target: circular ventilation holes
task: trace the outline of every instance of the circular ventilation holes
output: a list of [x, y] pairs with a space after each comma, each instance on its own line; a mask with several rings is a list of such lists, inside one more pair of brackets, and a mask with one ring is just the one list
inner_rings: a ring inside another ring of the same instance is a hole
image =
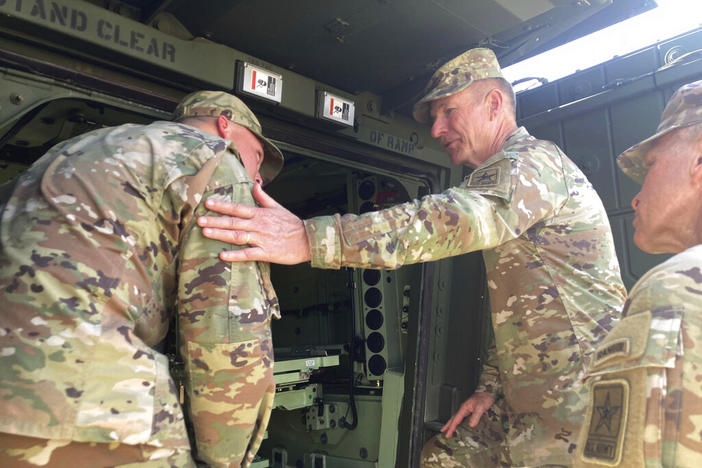
[[383, 374], [387, 368], [387, 364], [385, 360], [382, 356], [378, 355], [374, 355], [368, 360], [368, 365], [370, 372], [374, 375], [379, 376]]
[[377, 330], [383, 325], [384, 319], [382, 313], [377, 309], [372, 309], [367, 313], [366, 318], [366, 325], [372, 330]]
[[370, 351], [374, 353], [378, 353], [382, 351], [385, 345], [384, 340], [385, 342], [383, 335], [377, 332], [374, 332], [367, 336], [367, 345]]
[[378, 270], [365, 270], [363, 273], [363, 279], [366, 284], [370, 286], [374, 286], [375, 285], [380, 281], [381, 275], [380, 271]]
[[364, 300], [366, 305], [371, 308], [376, 308], [381, 304], [382, 300], [382, 293], [378, 288], [372, 287], [367, 290], [364, 295]]

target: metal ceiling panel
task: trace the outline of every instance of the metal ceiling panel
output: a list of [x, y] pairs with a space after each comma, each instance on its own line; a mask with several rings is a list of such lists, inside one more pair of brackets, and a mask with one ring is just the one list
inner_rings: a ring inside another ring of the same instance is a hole
[[549, 40], [607, 6], [611, 1], [645, 4], [647, 0], [309, 0], [208, 0], [206, 9], [200, 1], [172, 0], [165, 9], [176, 16], [193, 35], [204, 37], [353, 93], [367, 91], [382, 95], [393, 94], [407, 86], [414, 88], [417, 81], [425, 82], [427, 78], [440, 63], [471, 47], [482, 44], [493, 47], [500, 57], [507, 57], [512, 62]]
[[529, 1], [519, 0], [495, 0], [496, 2], [516, 16], [522, 21], [525, 21], [543, 13], [544, 13], [553, 7], [553, 3], [548, 0], [533, 0]]
[[[505, 66], [656, 6], [653, 0], [294, 0], [111, 0], [110, 5], [113, 10], [121, 5], [134, 11], [129, 15], [147, 23], [163, 13], [174, 16], [193, 36], [205, 38], [351, 93], [368, 91], [381, 96], [383, 111], [399, 110], [405, 112], [439, 64], [472, 47], [485, 46], [493, 49]], [[89, 1], [104, 4], [101, 0]]]

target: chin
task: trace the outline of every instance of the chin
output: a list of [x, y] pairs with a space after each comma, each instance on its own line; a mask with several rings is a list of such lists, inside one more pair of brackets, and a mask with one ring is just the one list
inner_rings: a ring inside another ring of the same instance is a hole
[[637, 231], [634, 236], [634, 242], [640, 250], [646, 253], [651, 254], [670, 254], [680, 252], [668, 246], [664, 245], [658, 245], [654, 242], [647, 242], [645, 237]]
[[653, 251], [652, 246], [647, 243], [644, 235], [638, 230], [636, 230], [633, 239], [636, 246], [641, 250], [647, 253], [653, 254], [658, 252]]

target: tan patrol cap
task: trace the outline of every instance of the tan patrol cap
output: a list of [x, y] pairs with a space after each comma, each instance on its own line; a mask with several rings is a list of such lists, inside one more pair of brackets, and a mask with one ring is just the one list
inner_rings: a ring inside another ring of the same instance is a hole
[[644, 164], [644, 159], [649, 150], [654, 146], [658, 139], [676, 129], [702, 123], [702, 81], [697, 81], [682, 86], [675, 93], [665, 107], [656, 134], [629, 148], [618, 157], [617, 162], [624, 173], [634, 180], [642, 184], [648, 171]]
[[196, 91], [184, 97], [174, 111], [173, 120], [178, 120], [188, 117], [199, 117], [203, 116], [216, 117], [223, 115], [229, 120], [250, 130], [261, 142], [264, 148], [264, 158], [259, 172], [265, 185], [273, 180], [282, 169], [284, 160], [282, 153], [273, 143], [262, 135], [262, 128], [258, 120], [251, 110], [238, 98], [228, 93], [221, 91]]
[[500, 66], [493, 51], [486, 48], [475, 48], [467, 51], [446, 63], [435, 72], [424, 91], [424, 96], [414, 105], [413, 113], [414, 119], [425, 124], [430, 122], [430, 105], [431, 101], [453, 95], [465, 89], [475, 81], [490, 78], [503, 78]]

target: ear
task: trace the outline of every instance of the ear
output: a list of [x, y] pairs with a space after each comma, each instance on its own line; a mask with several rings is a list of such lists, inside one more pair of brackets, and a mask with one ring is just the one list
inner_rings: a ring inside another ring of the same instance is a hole
[[693, 183], [697, 185], [702, 186], [702, 152], [696, 156], [694, 160], [691, 168], [691, 172]]
[[231, 126], [231, 122], [223, 115], [217, 116], [216, 125], [219, 136], [223, 138], [227, 138], [228, 133]]
[[702, 131], [696, 136], [695, 141], [691, 142], [691, 146], [693, 153], [692, 157], [690, 160], [690, 174], [692, 181], [694, 185], [702, 187]]
[[489, 119], [494, 120], [501, 113], [504, 102], [504, 97], [502, 93], [499, 89], [495, 88], [487, 93], [486, 99], [487, 107], [489, 114]]

